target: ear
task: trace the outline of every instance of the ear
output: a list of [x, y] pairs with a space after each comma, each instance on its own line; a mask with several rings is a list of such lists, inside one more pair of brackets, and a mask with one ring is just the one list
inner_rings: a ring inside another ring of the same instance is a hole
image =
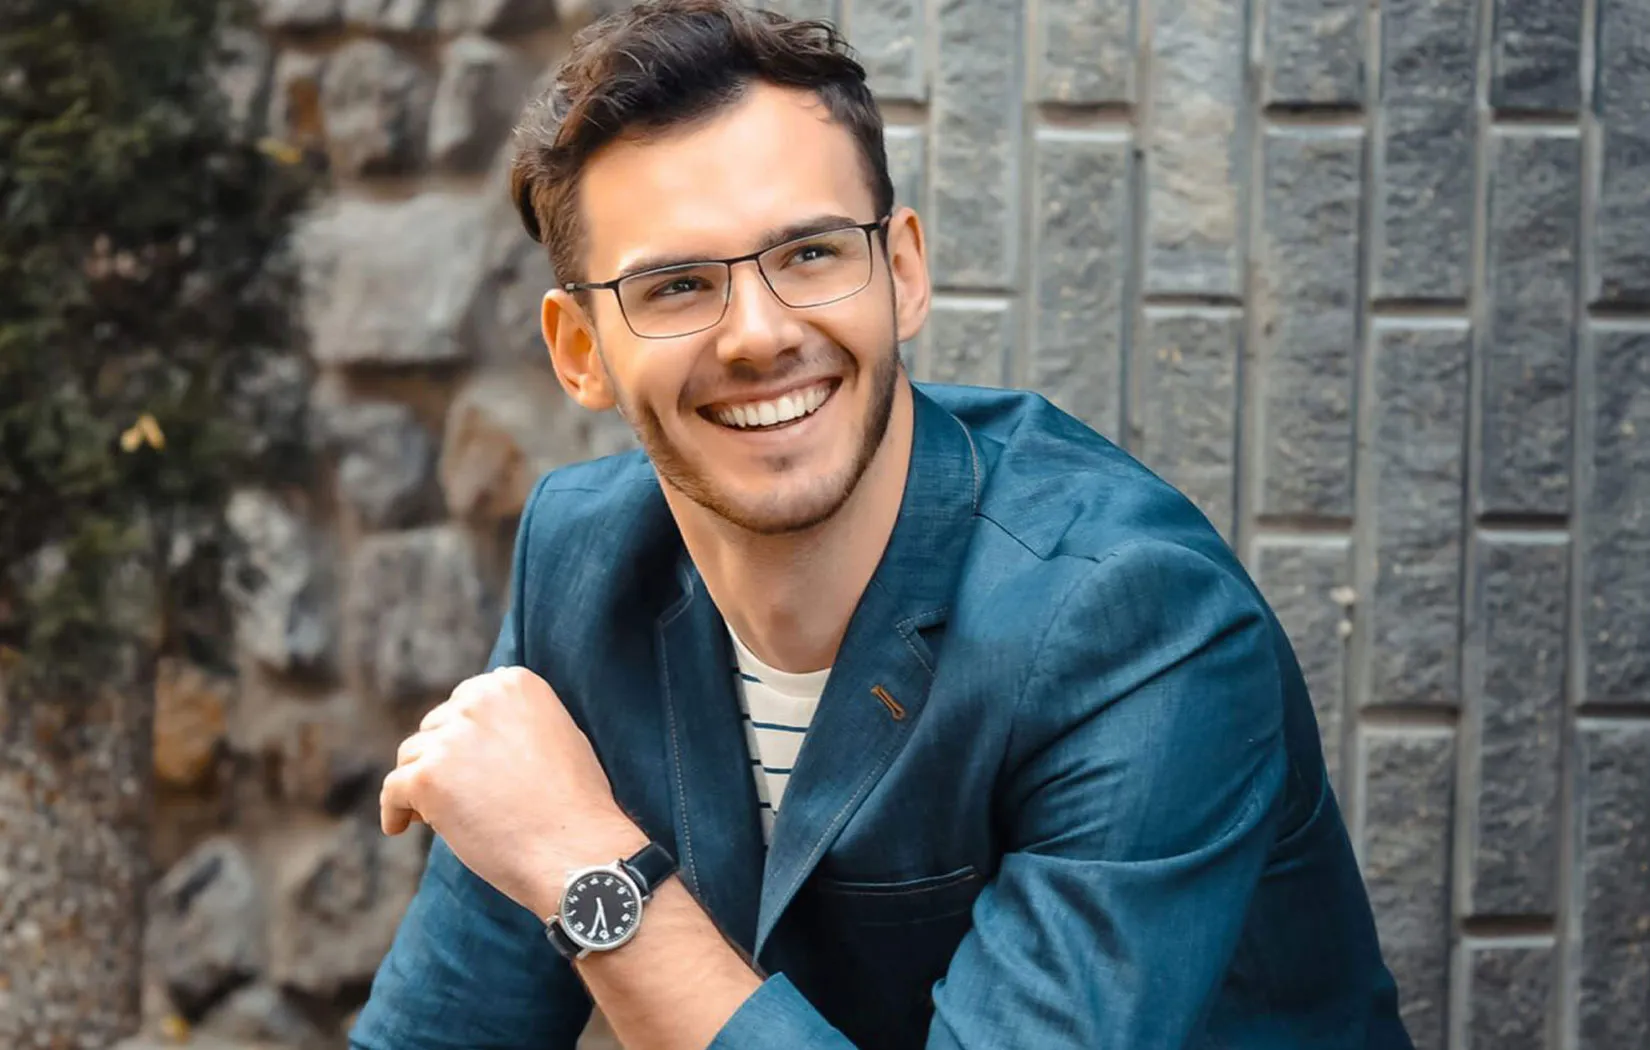
[[925, 323], [931, 305], [931, 285], [927, 266], [925, 241], [920, 219], [911, 207], [902, 207], [895, 210], [889, 220], [887, 232], [887, 253], [895, 296], [897, 338], [902, 343], [915, 337]]
[[547, 292], [542, 302], [541, 321], [542, 332], [557, 379], [573, 400], [586, 409], [599, 412], [614, 407], [615, 399], [599, 354], [593, 325], [583, 309], [570, 293], [558, 287]]

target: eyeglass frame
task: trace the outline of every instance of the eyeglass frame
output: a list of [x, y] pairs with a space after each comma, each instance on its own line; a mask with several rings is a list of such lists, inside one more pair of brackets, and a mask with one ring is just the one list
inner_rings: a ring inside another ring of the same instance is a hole
[[[725, 318], [732, 293], [732, 266], [749, 261], [756, 262], [758, 273], [774, 298], [788, 309], [813, 309], [841, 302], [858, 294], [868, 287], [874, 272], [874, 262], [868, 269], [865, 282], [852, 291], [828, 300], [803, 306], [793, 306], [780, 296], [759, 260], [762, 256], [794, 243], [853, 229], [864, 232], [869, 243], [872, 234], [880, 230], [885, 234], [892, 217], [889, 213], [871, 222], [838, 226], [795, 237], [760, 250], [735, 257], [695, 260], [642, 270], [603, 282], [565, 282], [560, 287], [570, 293], [582, 291], [611, 290], [628, 328], [640, 339], [666, 339], [681, 338], [714, 328]], [[630, 320], [618, 288], [621, 283], [641, 277], [709, 265], [723, 265], [729, 272], [725, 287], [723, 307], [716, 320], [699, 328], [668, 335], [645, 335], [637, 330]]]

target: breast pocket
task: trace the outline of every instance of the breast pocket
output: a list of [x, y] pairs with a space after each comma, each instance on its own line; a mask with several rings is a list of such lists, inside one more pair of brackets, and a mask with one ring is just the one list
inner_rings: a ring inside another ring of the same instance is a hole
[[812, 939], [818, 944], [830, 944], [834, 958], [833, 975], [823, 982], [840, 1008], [826, 1011], [834, 1018], [867, 1018], [864, 1031], [850, 1020], [844, 1033], [860, 1048], [920, 1046], [932, 1015], [931, 987], [945, 974], [954, 953], [971, 926], [971, 909], [985, 882], [976, 868], [968, 866], [941, 875], [894, 881], [852, 881], [816, 876], [810, 882]]

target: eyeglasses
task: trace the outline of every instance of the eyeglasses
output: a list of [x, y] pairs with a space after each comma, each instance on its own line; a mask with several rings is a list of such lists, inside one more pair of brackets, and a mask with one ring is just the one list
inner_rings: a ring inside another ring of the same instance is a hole
[[732, 265], [754, 260], [765, 283], [780, 302], [794, 309], [818, 307], [848, 298], [869, 285], [873, 270], [872, 234], [889, 223], [886, 216], [874, 222], [845, 226], [797, 238], [758, 252], [732, 258], [686, 263], [646, 270], [605, 282], [563, 284], [565, 291], [609, 289], [614, 291], [626, 323], [639, 338], [672, 338], [693, 334], [720, 324], [731, 298]]

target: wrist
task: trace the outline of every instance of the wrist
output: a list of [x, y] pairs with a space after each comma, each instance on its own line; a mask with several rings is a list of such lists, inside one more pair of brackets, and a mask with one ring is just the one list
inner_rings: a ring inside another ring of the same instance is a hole
[[590, 828], [576, 837], [562, 836], [556, 845], [541, 854], [550, 858], [537, 866], [527, 905], [541, 921], [557, 913], [568, 880], [575, 871], [628, 858], [646, 846], [650, 841], [647, 835], [622, 813]]

